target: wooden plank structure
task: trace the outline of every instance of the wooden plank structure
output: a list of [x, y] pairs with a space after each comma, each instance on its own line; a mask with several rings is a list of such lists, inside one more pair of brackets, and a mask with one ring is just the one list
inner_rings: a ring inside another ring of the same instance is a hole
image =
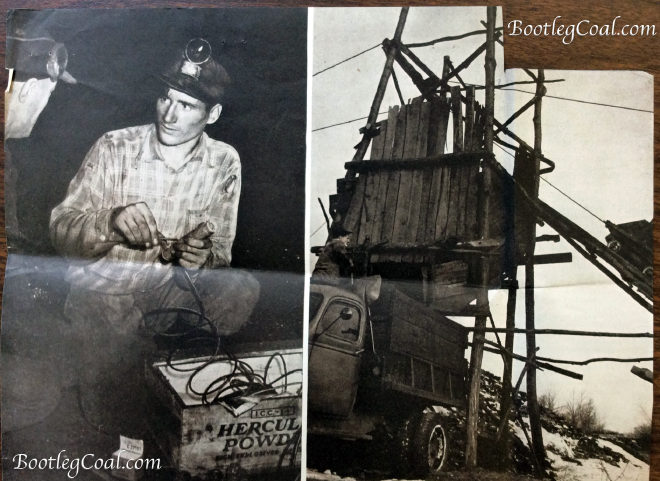
[[[342, 218], [344, 227], [352, 232], [352, 243], [362, 255], [366, 273], [379, 273], [387, 277], [402, 277], [401, 270], [408, 268], [420, 282], [425, 271], [431, 285], [422, 296], [432, 306], [445, 314], [474, 315], [474, 302], [481, 282], [476, 262], [485, 252], [460, 252], [454, 246], [480, 240], [479, 231], [483, 160], [490, 155], [484, 150], [485, 108], [476, 100], [474, 87], [467, 87], [464, 97], [459, 87], [453, 87], [446, 93], [427, 101], [421, 95], [405, 105], [390, 107], [387, 119], [376, 124], [380, 134], [374, 137], [369, 160], [346, 163], [347, 170], [357, 174], [355, 179], [338, 181], [338, 194], [331, 197], [330, 209]], [[507, 207], [512, 190], [497, 176], [491, 181], [492, 215], [485, 221], [490, 224], [491, 237], [497, 239], [489, 256], [492, 266], [489, 284], [497, 287], [502, 268], [499, 250], [512, 225]], [[458, 262], [465, 266], [460, 282], [443, 278], [443, 264]], [[448, 142], [453, 152], [446, 152]], [[447, 142], [452, 131], [454, 137]]]
[[[460, 89], [452, 87], [450, 97], [440, 96], [429, 102], [418, 96], [407, 105], [390, 107], [388, 119], [379, 122], [380, 134], [374, 138], [370, 159], [357, 165], [347, 164], [349, 170], [359, 171], [353, 192], [343, 191], [350, 196], [343, 222], [345, 228], [352, 231], [354, 244], [360, 246], [382, 245], [382, 249], [375, 249], [370, 259], [371, 264], [387, 262], [428, 263], [433, 261], [431, 253], [420, 254], [419, 246], [437, 246], [447, 241], [459, 242], [476, 240], [478, 235], [477, 219], [480, 163], [483, 158], [483, 108], [474, 98], [474, 87], [467, 90], [468, 105], [464, 109]], [[453, 153], [445, 153], [450, 117], [453, 124]], [[331, 202], [331, 207], [341, 213], [341, 206]]]

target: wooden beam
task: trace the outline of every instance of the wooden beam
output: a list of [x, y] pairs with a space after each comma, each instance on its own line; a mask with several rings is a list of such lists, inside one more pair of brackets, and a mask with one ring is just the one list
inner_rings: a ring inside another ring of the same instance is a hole
[[[497, 90], [512, 86], [518, 85], [522, 85], [537, 84], [533, 81], [517, 81], [504, 84], [499, 84], [495, 86]], [[461, 90], [466, 90], [467, 88], [474, 87], [475, 90], [484, 90], [486, 87], [482, 85], [473, 85], [469, 84], [465, 87], [461, 87]], [[550, 80], [546, 80], [545, 83], [549, 83], [564, 82], [566, 79], [554, 79]]]
[[348, 162], [343, 166], [348, 170], [358, 173], [386, 170], [421, 169], [430, 169], [438, 167], [456, 165], [464, 165], [468, 163], [477, 163], [482, 159], [493, 155], [483, 151], [482, 152], [460, 153], [453, 153], [427, 157], [417, 158], [409, 158], [397, 160], [385, 161], [380, 161], [374, 160], [367, 162]]
[[[528, 224], [527, 239], [526, 243], [527, 247], [525, 270], [525, 295], [526, 333], [527, 355], [530, 360], [536, 353], [535, 310], [535, 267], [534, 256], [536, 232], [536, 223], [534, 218]], [[537, 389], [536, 367], [532, 364], [527, 374], [527, 401], [533, 450], [542, 470], [545, 465], [546, 454], [544, 445]], [[534, 109], [533, 123], [534, 127], [534, 172], [533, 181], [531, 186], [532, 192], [528, 192], [533, 198], [538, 199], [540, 166], [542, 155], [542, 127], [541, 123], [542, 99], [544, 92], [544, 71], [539, 69], [536, 78], [537, 82]], [[543, 477], [544, 472], [539, 473]]]
[[596, 257], [588, 252], [579, 244], [571, 238], [566, 238], [566, 241], [571, 245], [584, 257], [628, 294], [637, 302], [647, 310], [653, 314], [653, 305], [647, 301], [635, 291], [630, 286], [608, 269], [600, 263]]
[[[532, 363], [536, 367], [557, 373], [573, 379], [583, 380], [583, 375], [572, 371], [554, 366], [545, 362], [541, 362], [537, 356]], [[486, 340], [485, 343], [496, 347], [493, 348], [484, 347], [484, 350], [490, 352], [497, 354], [501, 354], [502, 350], [497, 344]], [[527, 362], [527, 358], [509, 351], [504, 354], [513, 359], [524, 362]]]
[[[503, 126], [500, 122], [495, 119], [494, 123], [498, 128], [499, 130], [519, 143], [520, 146], [526, 149], [531, 153], [535, 150], [519, 137], [507, 128]], [[552, 172], [556, 166], [554, 162], [542, 156], [540, 160], [550, 166], [549, 167], [540, 171], [540, 174]], [[507, 146], [511, 147], [505, 143], [498, 138], [494, 139], [497, 143]]]
[[[494, 135], [497, 135], [504, 128], [511, 124], [515, 120], [526, 111], [533, 106], [536, 106], [539, 99], [535, 96], [517, 111], [510, 117], [496, 130], [495, 129]], [[546, 91], [545, 86], [541, 93], [541, 97], [545, 95]]]
[[406, 104], [402, 94], [394, 68], [392, 71], [392, 77], [395, 88], [396, 91], [399, 98], [400, 104], [402, 105]]
[[[457, 40], [465, 38], [476, 35], [486, 34], [488, 30], [480, 30], [469, 32], [465, 34], [454, 36], [449, 36], [440, 38], [430, 41], [421, 43], [409, 44], [405, 45], [409, 48], [418, 48], [423, 47], [432, 46], [438, 43]], [[495, 29], [500, 32], [503, 28], [502, 27]]]
[[407, 59], [403, 56], [399, 50], [401, 43], [394, 40], [385, 39], [383, 42], [383, 47], [385, 51], [392, 49], [396, 50], [395, 60], [406, 74], [407, 74], [423, 96], [431, 98], [434, 94], [434, 90], [440, 85], [440, 79], [434, 76], [435, 82], [430, 78], [425, 80], [423, 77]]
[[481, 328], [475, 327], [476, 328], [465, 327], [466, 330], [474, 332], [479, 331], [483, 333], [494, 332], [512, 332], [516, 334], [527, 334], [531, 332], [538, 335], [566, 335], [573, 336], [596, 337], [630, 338], [653, 338], [653, 333], [626, 333], [616, 332], [594, 331], [567, 330], [563, 329], [532, 329], [534, 330], [516, 328], [512, 329], [506, 328], [491, 328], [485, 327]]
[[[504, 363], [502, 387], [500, 402], [500, 410], [499, 415], [502, 422], [498, 431], [499, 451], [502, 455], [500, 460], [502, 468], [508, 468], [511, 462], [510, 445], [510, 433], [508, 419], [510, 407], [515, 394], [512, 387], [513, 366], [513, 362]], [[508, 289], [508, 293], [506, 317], [506, 329], [515, 329], [515, 317], [517, 298], [517, 268], [514, 268], [512, 275], [513, 286]], [[509, 352], [513, 352], [515, 335], [513, 331], [506, 331], [504, 348]], [[515, 241], [512, 247], [514, 249], [513, 254], [515, 259]]]
[[[468, 395], [466, 429], [466, 442], [465, 463], [467, 468], [475, 468], [477, 464], [477, 445], [481, 368], [483, 357], [483, 342], [486, 336], [481, 332], [476, 332], [473, 338], [470, 361], [470, 373]], [[486, 51], [485, 66], [486, 89], [485, 94], [485, 149], [492, 154], [493, 148], [493, 125], [494, 113], [495, 59], [494, 54], [496, 33], [495, 28], [497, 7], [487, 7], [487, 27], [486, 42], [483, 47]], [[490, 237], [490, 191], [492, 183], [492, 175], [491, 168], [484, 163], [483, 174], [483, 185], [480, 208], [482, 215], [480, 220], [479, 233], [482, 239]], [[478, 291], [477, 300], [477, 306], [482, 309], [488, 307], [488, 285], [490, 280], [489, 261], [485, 260], [481, 262], [481, 283], [483, 287]], [[456, 74], [473, 60], [478, 55], [477, 51], [452, 72]], [[475, 327], [482, 328], [486, 326], [487, 316], [476, 316], [475, 321]], [[443, 77], [445, 83], [453, 74]]]
[[[370, 143], [371, 135], [369, 129], [375, 125], [381, 105], [392, 70], [394, 61], [397, 51], [396, 46], [393, 46], [387, 54], [386, 61], [372, 105], [368, 118], [365, 131], [362, 139], [356, 148], [356, 152], [352, 161], [359, 162], [363, 160]], [[409, 7], [402, 7], [394, 37], [395, 40], [400, 40], [406, 21]], [[355, 172], [347, 171], [346, 178], [355, 178]]]
[[417, 57], [414, 53], [410, 51], [408, 47], [399, 41], [398, 46], [401, 52], [407, 56], [425, 73], [430, 77], [434, 77], [437, 78], [437, 75]]
[[[555, 253], [557, 254], [552, 254], [534, 255], [532, 259], [533, 265], [555, 264], [564, 263], [568, 263], [572, 262], [572, 253]], [[517, 265], [525, 265], [525, 261], [521, 262]]]
[[[441, 80], [443, 85], [447, 86], [447, 82], [459, 74], [463, 70], [469, 66], [478, 56], [486, 50], [488, 50], [488, 46], [492, 43], [494, 48], [494, 39], [499, 39], [500, 33], [501, 32], [497, 32], [494, 36], [489, 39], [487, 34], [487, 41], [478, 48], [468, 57], [445, 77], [444, 75]], [[493, 81], [493, 89], [494, 87], [494, 79]], [[493, 56], [493, 63], [494, 61], [494, 54]], [[494, 72], [494, 66], [493, 69]]]
[[653, 383], [653, 372], [648, 369], [637, 367], [639, 366], [634, 366], [631, 368], [631, 372], [641, 378], [651, 383]]
[[586, 365], [597, 362], [615, 362], [620, 363], [643, 362], [650, 362], [655, 359], [651, 357], [641, 358], [615, 358], [607, 357], [597, 358], [593, 358], [582, 361], [578, 361], [562, 360], [550, 358], [542, 357], [537, 357], [538, 360], [555, 363], [561, 364], [578, 365]]

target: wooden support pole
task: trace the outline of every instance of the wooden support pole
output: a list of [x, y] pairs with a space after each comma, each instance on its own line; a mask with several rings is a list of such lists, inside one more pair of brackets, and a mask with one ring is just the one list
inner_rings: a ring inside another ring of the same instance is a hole
[[392, 77], [395, 88], [396, 91], [399, 98], [400, 104], [402, 105], [406, 104], [401, 91], [396, 74], [396, 73], [393, 68], [392, 73]]
[[[527, 362], [527, 357], [516, 354], [509, 351], [497, 344], [491, 341], [485, 340], [484, 343], [488, 346], [495, 346], [494, 348], [484, 347], [485, 351], [501, 355], [505, 361], [507, 365], [510, 364], [512, 359], [524, 362]], [[555, 366], [546, 362], [539, 361], [536, 357], [533, 364], [542, 370], [546, 369], [553, 372], [578, 380], [583, 380], [583, 375], [578, 373]], [[502, 417], [506, 417], [508, 413], [504, 412]]]
[[[517, 111], [508, 119], [501, 125], [503, 126], [498, 128], [493, 134], [496, 135], [504, 128], [511, 124], [515, 120], [526, 111], [533, 106], [536, 106], [539, 99], [536, 95], [526, 104]], [[545, 95], [546, 91], [545, 86], [541, 92], [541, 96]]]
[[[453, 41], [465, 38], [470, 36], [486, 34], [488, 32], [485, 30], [479, 30], [466, 33], [461, 35], [444, 37], [430, 41], [421, 43], [411, 44], [405, 45], [409, 48], [417, 48], [431, 46], [441, 42]], [[503, 30], [503, 28], [498, 28], [495, 30], [499, 31]]]
[[[486, 42], [478, 48], [460, 64], [452, 70], [450, 74], [446, 78], [443, 74], [442, 85], [446, 86], [448, 81], [455, 77], [463, 70], [469, 66], [484, 50], [488, 51], [489, 45], [493, 45], [493, 54], [492, 58], [494, 63], [494, 41], [501, 36], [500, 32], [497, 33], [492, 36], [494, 37], [489, 39], [488, 33]], [[493, 81], [493, 93], [494, 91], [494, 79]], [[488, 85], [486, 85], [486, 90], [488, 90]], [[493, 67], [493, 73], [494, 71], [494, 65]]]
[[[533, 257], [535, 248], [536, 230], [536, 220], [534, 210], [533, 217], [528, 220], [526, 245], [528, 249], [525, 267], [525, 324], [528, 331], [526, 336], [527, 346], [527, 355], [530, 360], [536, 355], [535, 308], [534, 290], [535, 286], [534, 277], [534, 265]], [[527, 375], [527, 401], [533, 450], [540, 469], [539, 476], [544, 476], [546, 455], [544, 447], [539, 405], [537, 395], [537, 367], [531, 363]], [[537, 76], [536, 99], [533, 122], [535, 135], [534, 146], [534, 171], [532, 192], [528, 192], [534, 199], [538, 198], [540, 165], [542, 156], [541, 151], [542, 137], [541, 114], [543, 91], [544, 70], [539, 69]]]
[[537, 83], [537, 78], [535, 74], [534, 76], [534, 73], [528, 69], [524, 68], [523, 71], [525, 72], [533, 79], [534, 83]]
[[[500, 122], [495, 119], [494, 122], [498, 129], [500, 131], [504, 133], [519, 143], [520, 146], [531, 152], [535, 150], [531, 147], [519, 137], [507, 128], [503, 126]], [[539, 173], [548, 173], [554, 170], [555, 166], [555, 162], [542, 156], [541, 161], [545, 163], [550, 166]], [[498, 137], [495, 141], [500, 144], [508, 146], [505, 142], [501, 141]]]
[[633, 366], [631, 369], [631, 372], [641, 378], [651, 383], [653, 383], [653, 374], [650, 370], [645, 368], [641, 368], [637, 366]]
[[395, 60], [402, 70], [407, 74], [418, 89], [423, 95], [428, 89], [429, 95], [440, 84], [440, 80], [438, 78], [436, 84], [433, 88], [428, 88], [423, 77], [407, 59], [403, 56], [399, 50], [400, 42], [385, 40], [383, 42], [383, 47], [386, 52], [395, 49], [396, 51]]
[[[522, 381], [526, 373], [529, 368], [530, 363], [526, 360], [525, 365], [519, 376], [519, 378], [514, 389], [510, 381], [509, 386], [509, 390], [511, 391], [511, 395], [508, 399], [506, 404], [502, 406], [502, 411], [503, 413], [500, 417], [500, 424], [496, 436], [496, 440], [501, 440], [505, 432], [508, 431], [508, 415], [513, 404], [513, 399], [516, 397], [522, 383]], [[528, 443], [531, 448], [531, 443], [528, 438]]]
[[410, 51], [408, 47], [400, 42], [399, 43], [399, 47], [401, 52], [410, 58], [423, 72], [427, 74], [428, 77], [437, 77], [434, 72], [419, 59], [414, 53]]
[[[462, 79], [458, 73], [457, 72], [455, 76], [456, 78], [462, 86], [462, 88], [467, 89], [467, 85], [466, 84]], [[450, 65], [449, 65], [452, 72], [453, 72], [454, 68], [453, 64], [451, 62]], [[460, 93], [460, 90], [459, 91]]]
[[[504, 364], [503, 375], [503, 381], [500, 402], [500, 411], [499, 415], [502, 422], [498, 431], [500, 460], [503, 468], [508, 467], [511, 457], [511, 450], [509, 449], [510, 435], [508, 420], [509, 414], [509, 410], [507, 406], [511, 406], [513, 393], [512, 389], [513, 361]], [[513, 273], [511, 281], [512, 285], [508, 290], [508, 294], [506, 318], [506, 329], [515, 329], [515, 316], [518, 286], [517, 279], [517, 264], [513, 269]], [[508, 351], [513, 353], [515, 333], [511, 331], [506, 332], [504, 348]], [[513, 258], [516, 259], [515, 244], [514, 246]]]
[[[366, 129], [360, 142], [357, 146], [353, 161], [359, 162], [363, 160], [369, 145], [371, 138], [369, 130], [374, 127], [392, 70], [397, 51], [396, 42], [388, 52], [384, 68], [379, 83], [375, 97], [372, 103], [371, 109], [367, 120]], [[394, 37], [394, 41], [400, 41], [408, 13], [409, 7], [402, 7]], [[345, 176], [352, 179], [355, 178], [355, 172], [349, 170]]]
[[[471, 351], [466, 430], [466, 444], [465, 463], [467, 468], [475, 468], [477, 464], [477, 443], [481, 369], [485, 335], [481, 332], [475, 332]], [[487, 7], [487, 20], [485, 72], [486, 81], [485, 102], [485, 148], [488, 153], [493, 153], [493, 136], [495, 69], [496, 64], [494, 55], [495, 43], [495, 28], [497, 7]], [[490, 238], [489, 216], [490, 212], [490, 190], [492, 182], [492, 174], [490, 166], [484, 163], [483, 174], [483, 186], [480, 204], [481, 211], [480, 230], [480, 239]], [[483, 308], [488, 306], [488, 284], [490, 280], [489, 261], [487, 257], [482, 263], [481, 270], [481, 283], [483, 287], [477, 292], [477, 307]], [[475, 328], [486, 328], [487, 316], [476, 316], [475, 321]]]
[[653, 333], [629, 333], [613, 332], [591, 331], [570, 330], [562, 329], [536, 329], [532, 330], [513, 328], [515, 329], [501, 328], [490, 328], [486, 327], [480, 328], [473, 328], [465, 327], [466, 330], [470, 331], [487, 333], [492, 332], [506, 333], [511, 332], [515, 334], [527, 334], [532, 332], [538, 335], [563, 335], [589, 337], [602, 337], [625, 338], [653, 338]]
[[[495, 89], [503, 89], [507, 87], [519, 85], [523, 85], [536, 84], [536, 81], [515, 81], [517, 82], [512, 82], [504, 84], [500, 84], [496, 85]], [[486, 86], [478, 85], [467, 85], [467, 87], [462, 87], [461, 90], [465, 90], [471, 86], [475, 88], [475, 90], [484, 90]], [[566, 79], [555, 79], [551, 80], [546, 80], [545, 83], [549, 83], [564, 82]]]

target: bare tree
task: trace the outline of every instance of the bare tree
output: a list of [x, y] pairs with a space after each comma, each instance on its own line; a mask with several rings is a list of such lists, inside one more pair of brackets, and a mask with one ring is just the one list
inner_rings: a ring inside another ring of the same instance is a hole
[[587, 433], [598, 433], [604, 431], [604, 424], [596, 409], [593, 399], [587, 397], [583, 391], [578, 396], [574, 391], [570, 400], [562, 408], [562, 413], [567, 422], [571, 425]]
[[557, 395], [555, 391], [551, 390], [543, 393], [538, 399], [539, 405], [545, 410], [552, 413], [557, 413], [558, 409], [559, 409], [559, 405], [557, 401]]

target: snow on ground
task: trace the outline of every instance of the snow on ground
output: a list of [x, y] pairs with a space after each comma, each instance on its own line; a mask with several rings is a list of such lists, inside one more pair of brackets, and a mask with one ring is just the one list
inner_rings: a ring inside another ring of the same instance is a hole
[[[335, 474], [328, 470], [322, 473], [317, 471], [313, 469], [308, 468], [306, 471], [306, 480], [313, 481], [356, 481], [356, 479], [352, 477], [345, 477], [343, 478]], [[398, 481], [393, 479], [383, 481]], [[418, 481], [424, 481], [422, 480], [415, 480]]]
[[576, 442], [570, 438], [566, 438], [557, 433], [551, 433], [543, 429], [543, 439], [546, 449], [550, 447], [561, 456], [570, 458], [574, 458], [573, 446], [575, 446]]
[[618, 446], [606, 440], [597, 439], [598, 446], [609, 449], [621, 455], [624, 459], [619, 461], [616, 465], [597, 459], [575, 459], [573, 449], [577, 444], [577, 440], [557, 434], [550, 433], [543, 429], [543, 437], [548, 457], [552, 464], [557, 476], [557, 481], [608, 481], [612, 480], [623, 481], [649, 481], [649, 465], [633, 456]]
[[[543, 437], [548, 457], [552, 464], [557, 477], [557, 481], [649, 481], [649, 465], [633, 456], [623, 449], [610, 441], [596, 438], [597, 445], [605, 450], [610, 450], [622, 456], [623, 459], [618, 461], [615, 465], [600, 459], [575, 458], [574, 450], [578, 444], [578, 440], [571, 437], [549, 432], [543, 428]], [[525, 434], [519, 424], [511, 424], [512, 432], [526, 444]], [[528, 422], [528, 418], [524, 417], [524, 421]]]
[[556, 472], [557, 481], [607, 481], [611, 480], [624, 481], [649, 481], [649, 466], [645, 463], [627, 454], [628, 462], [620, 462], [617, 467], [603, 461], [594, 459], [580, 460], [581, 465], [575, 464], [576, 462], [566, 461], [560, 456], [552, 452], [548, 451], [548, 458], [551, 460]]

